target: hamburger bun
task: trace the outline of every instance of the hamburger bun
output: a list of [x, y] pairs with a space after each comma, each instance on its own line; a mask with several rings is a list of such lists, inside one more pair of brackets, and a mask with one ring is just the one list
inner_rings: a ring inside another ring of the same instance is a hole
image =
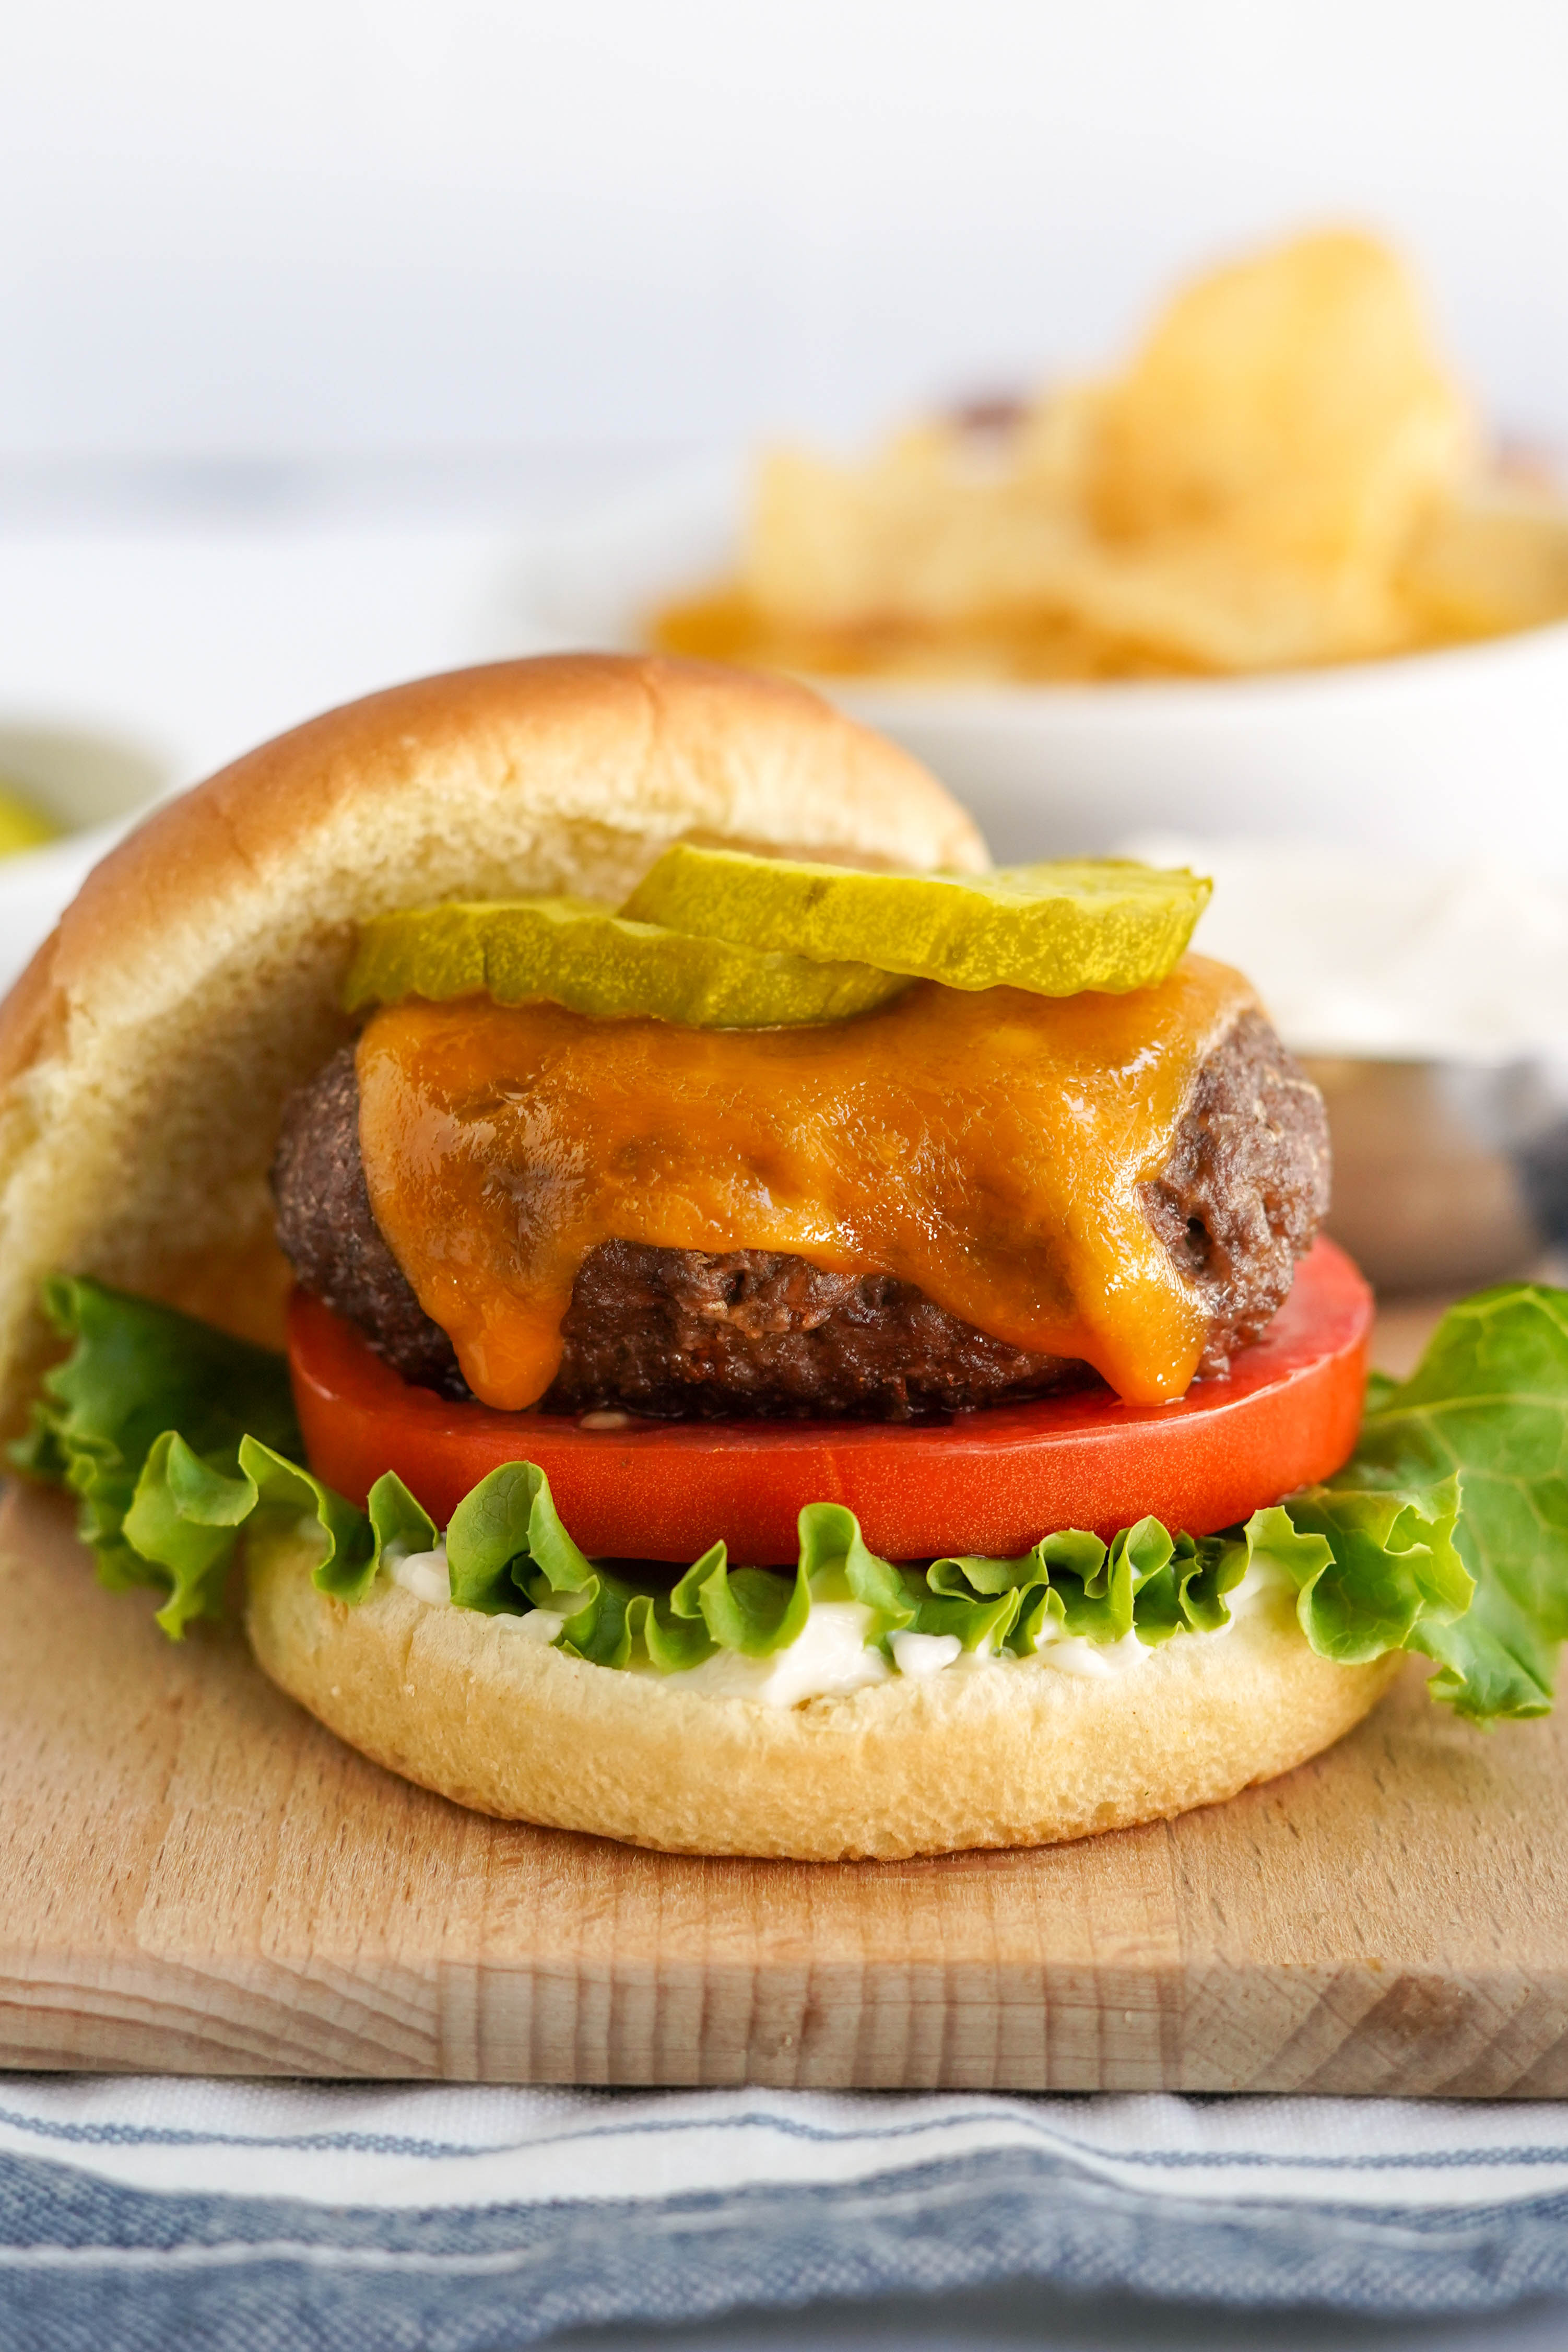
[[277, 1536], [250, 1544], [247, 1633], [269, 1676], [351, 1746], [401, 1775], [476, 1811], [673, 1852], [818, 1860], [894, 1859], [975, 1848], [1044, 1844], [1174, 1815], [1283, 1772], [1338, 1739], [1373, 1706], [1404, 1663], [1399, 1653], [1365, 1665], [1338, 1666], [1311, 1650], [1288, 1603], [1269, 1595], [1220, 1634], [1178, 1636], [1127, 1671], [1082, 1679], [1032, 1659], [888, 1682], [790, 1707], [685, 1690], [665, 1676], [607, 1670], [519, 1635], [521, 1622], [426, 1601], [382, 1579], [369, 1600], [350, 1608], [312, 1584], [313, 1548]]

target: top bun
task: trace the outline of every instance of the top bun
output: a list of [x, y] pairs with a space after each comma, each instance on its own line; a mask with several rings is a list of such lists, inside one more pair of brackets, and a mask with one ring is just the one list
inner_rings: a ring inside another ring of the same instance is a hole
[[988, 862], [971, 820], [918, 762], [799, 687], [697, 663], [582, 655], [499, 664], [398, 687], [329, 713], [265, 745], [152, 815], [96, 868], [0, 1009], [0, 1421], [15, 1426], [48, 1341], [37, 1304], [41, 1276], [54, 1269], [93, 1274], [277, 1344], [288, 1272], [273, 1241], [266, 1177], [285, 1096], [351, 1033], [337, 1000], [358, 925], [371, 915], [447, 897], [570, 892], [619, 903], [671, 841], [685, 838], [871, 866], [976, 871]]

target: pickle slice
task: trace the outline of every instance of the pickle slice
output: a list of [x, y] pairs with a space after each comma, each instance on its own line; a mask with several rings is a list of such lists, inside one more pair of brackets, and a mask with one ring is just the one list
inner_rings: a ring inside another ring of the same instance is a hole
[[787, 952], [760, 951], [709, 936], [687, 936], [662, 925], [623, 918], [601, 906], [564, 896], [512, 901], [441, 904], [375, 917], [362, 927], [343, 996], [348, 1010], [416, 995], [437, 1002], [481, 992], [505, 1005], [542, 998], [598, 1017], [651, 1016], [687, 1026], [737, 1029], [821, 1024], [873, 1009], [902, 992], [905, 980], [861, 962], [815, 961]]
[[1004, 984], [1054, 997], [1092, 991], [1124, 992], [1159, 982], [1178, 961], [1210, 894], [1211, 883], [1185, 869], [1163, 870], [1120, 859], [1041, 863], [972, 876], [881, 874], [677, 844], [665, 851], [622, 910], [630, 917], [731, 941], [824, 960], [852, 956], [887, 971], [971, 991]]

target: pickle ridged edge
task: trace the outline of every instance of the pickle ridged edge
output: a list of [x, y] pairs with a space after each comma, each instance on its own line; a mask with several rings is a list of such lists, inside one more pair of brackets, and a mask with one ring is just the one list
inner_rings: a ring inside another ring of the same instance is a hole
[[795, 954], [825, 961], [841, 957], [852, 943], [857, 955], [881, 969], [970, 992], [1005, 984], [1055, 997], [1095, 991], [1118, 993], [1158, 983], [1176, 964], [1210, 896], [1209, 881], [1185, 869], [1158, 869], [1118, 860], [1061, 861], [1001, 869], [977, 876], [888, 875], [677, 843], [666, 850], [622, 909], [631, 918], [769, 950], [787, 942]]

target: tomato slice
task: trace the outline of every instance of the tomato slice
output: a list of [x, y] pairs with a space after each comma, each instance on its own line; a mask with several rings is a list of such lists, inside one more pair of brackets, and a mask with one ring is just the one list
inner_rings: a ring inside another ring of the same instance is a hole
[[380, 1473], [394, 1470], [441, 1526], [468, 1490], [499, 1464], [526, 1458], [546, 1470], [565, 1525], [589, 1555], [688, 1562], [722, 1537], [734, 1560], [770, 1566], [795, 1559], [799, 1509], [816, 1499], [849, 1505], [873, 1551], [904, 1560], [956, 1553], [1013, 1556], [1050, 1529], [1087, 1527], [1104, 1537], [1148, 1514], [1197, 1535], [1217, 1530], [1336, 1470], [1354, 1448], [1362, 1410], [1373, 1309], [1370, 1289], [1343, 1252], [1321, 1238], [1298, 1270], [1291, 1297], [1260, 1341], [1238, 1354], [1228, 1377], [1198, 1382], [1166, 1406], [1125, 1406], [1103, 1388], [971, 1412], [937, 1426], [815, 1422], [636, 1423], [623, 1429], [587, 1429], [573, 1418], [450, 1401], [403, 1381], [350, 1326], [302, 1291], [290, 1303], [289, 1346], [295, 1396], [311, 1468], [360, 1506]]

